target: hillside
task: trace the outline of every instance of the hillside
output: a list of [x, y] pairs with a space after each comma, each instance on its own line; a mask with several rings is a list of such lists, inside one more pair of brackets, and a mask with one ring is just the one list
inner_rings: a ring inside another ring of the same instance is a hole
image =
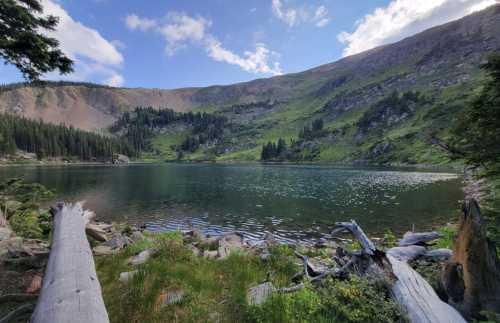
[[[320, 118], [324, 121], [324, 132], [319, 136], [305, 140], [298, 146], [299, 154], [311, 157], [306, 159], [329, 161], [345, 161], [364, 160], [384, 162], [425, 163], [449, 163], [444, 154], [430, 144], [433, 137], [446, 138], [451, 119], [461, 109], [482, 79], [479, 66], [489, 54], [500, 51], [500, 4], [453, 22], [433, 28], [393, 44], [380, 47], [303, 72], [226, 86], [169, 90], [112, 88], [86, 84], [43, 84], [35, 86], [16, 86], [0, 89], [0, 110], [56, 123], [64, 122], [87, 130], [99, 130], [111, 125], [123, 112], [133, 110], [137, 105], [172, 109], [176, 111], [201, 111], [223, 114], [231, 123], [224, 140], [205, 144], [185, 157], [192, 159], [235, 159], [254, 160], [260, 158], [261, 146], [269, 141], [296, 139], [300, 129]], [[172, 145], [180, 145], [188, 133], [182, 126], [159, 130], [153, 141], [152, 158], [173, 159]], [[423, 100], [399, 102], [385, 99], [393, 94], [416, 93], [417, 91], [424, 96]], [[390, 105], [395, 102], [406, 106], [395, 108]]]

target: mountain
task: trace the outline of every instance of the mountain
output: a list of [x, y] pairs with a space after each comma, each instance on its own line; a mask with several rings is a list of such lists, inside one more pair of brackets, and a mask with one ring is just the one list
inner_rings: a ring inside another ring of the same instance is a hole
[[[330, 161], [368, 160], [410, 162], [448, 162], [443, 154], [429, 145], [429, 138], [446, 138], [450, 121], [467, 101], [484, 77], [479, 68], [489, 54], [500, 51], [500, 4], [455, 21], [433, 28], [393, 44], [383, 46], [302, 72], [231, 85], [169, 90], [114, 88], [90, 84], [70, 83], [44, 83], [33, 85], [11, 85], [0, 88], [0, 110], [57, 123], [63, 122], [88, 130], [100, 130], [112, 124], [123, 112], [132, 110], [137, 106], [151, 106], [157, 108], [169, 108], [179, 111], [203, 111], [224, 114], [234, 125], [230, 141], [216, 152], [216, 159], [257, 159], [260, 153], [261, 145], [271, 140], [297, 138], [299, 130], [319, 118], [323, 119], [327, 131], [323, 136], [307, 140], [300, 149], [304, 151], [313, 150], [317, 152], [311, 159]], [[154, 139], [155, 151], [161, 156], [170, 145], [179, 141], [181, 137], [177, 131], [177, 139], [171, 139], [175, 128]], [[385, 100], [394, 93], [418, 92], [426, 97], [412, 100]], [[202, 153], [194, 154], [193, 158], [207, 156], [208, 145]]]

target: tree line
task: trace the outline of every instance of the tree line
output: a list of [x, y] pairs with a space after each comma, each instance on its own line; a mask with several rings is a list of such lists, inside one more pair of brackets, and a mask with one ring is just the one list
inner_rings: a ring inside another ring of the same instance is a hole
[[226, 117], [204, 112], [189, 112], [185, 113], [179, 112], [169, 109], [155, 109], [151, 107], [138, 107], [132, 112], [125, 112], [111, 127], [111, 132], [118, 133], [129, 141], [137, 151], [142, 151], [147, 150], [150, 139], [154, 136], [155, 131], [175, 123], [183, 123], [191, 127], [191, 134], [187, 136], [178, 149], [180, 150], [193, 152], [198, 149], [199, 145], [222, 138], [224, 133], [224, 129], [228, 122]]
[[311, 123], [304, 126], [298, 133], [298, 140], [291, 139], [289, 146], [283, 138], [279, 138], [276, 143], [270, 141], [262, 146], [261, 155], [261, 161], [281, 161], [288, 160], [292, 161], [311, 160], [319, 153], [316, 148], [310, 149], [312, 151], [305, 153], [303, 148], [304, 144], [308, 141], [314, 140], [316, 138], [322, 137], [328, 133], [324, 128], [324, 122], [322, 118], [318, 118]]
[[128, 142], [122, 139], [109, 137], [77, 129], [63, 125], [56, 125], [33, 120], [18, 116], [9, 114], [0, 114], [0, 155], [13, 155], [18, 149], [31, 153], [35, 153], [38, 159], [42, 159], [48, 157], [60, 157], [77, 158], [83, 161], [112, 161], [115, 154], [124, 154], [130, 156], [137, 156], [137, 152], [133, 148]]

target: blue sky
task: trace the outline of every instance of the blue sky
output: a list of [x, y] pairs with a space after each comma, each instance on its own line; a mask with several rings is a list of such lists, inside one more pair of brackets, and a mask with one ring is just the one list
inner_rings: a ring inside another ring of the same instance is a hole
[[[59, 40], [64, 51], [75, 60], [75, 73], [64, 78], [56, 74], [45, 75], [45, 79], [64, 79], [95, 82], [115, 86], [157, 88], [172, 88], [234, 83], [286, 73], [297, 72], [342, 58], [376, 46], [396, 41], [425, 29], [460, 17], [493, 4], [496, 0], [308, 0], [258, 0], [254, 1], [232, 0], [186, 0], [178, 1], [156, 0], [41, 0], [46, 12], [61, 17], [59, 29], [49, 34]], [[0, 65], [0, 84], [21, 81], [21, 75], [11, 66]]]

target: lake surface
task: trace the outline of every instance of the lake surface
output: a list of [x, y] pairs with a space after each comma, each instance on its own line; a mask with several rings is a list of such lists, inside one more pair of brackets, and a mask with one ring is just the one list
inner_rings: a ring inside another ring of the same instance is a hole
[[454, 173], [424, 172], [389, 169], [357, 168], [344, 168], [324, 166], [278, 165], [163, 164], [159, 165], [137, 165], [122, 167], [89, 166], [33, 167], [0, 167], [0, 180], [22, 176], [27, 180], [41, 183], [54, 190], [60, 199], [73, 200], [87, 200], [86, 208], [94, 210], [100, 220], [144, 224], [151, 230], [187, 229], [197, 227], [213, 235], [235, 230], [242, 231], [249, 239], [258, 239], [267, 231], [272, 232], [285, 242], [290, 239], [310, 242], [322, 236], [328, 236], [328, 229], [337, 221], [356, 220], [368, 232], [378, 234], [389, 228], [397, 232], [408, 230], [414, 223], [418, 231], [428, 229], [456, 218], [459, 213], [459, 202], [463, 197], [461, 190], [461, 178]]

